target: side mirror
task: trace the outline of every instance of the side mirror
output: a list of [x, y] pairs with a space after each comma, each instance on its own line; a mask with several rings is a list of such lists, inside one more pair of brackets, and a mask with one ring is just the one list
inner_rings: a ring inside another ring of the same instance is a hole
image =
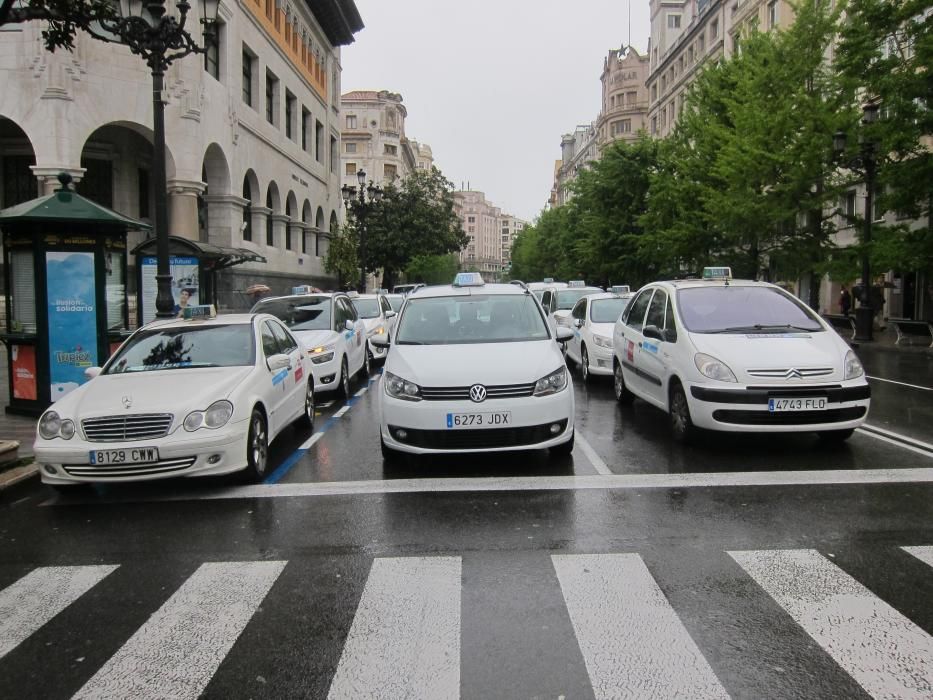
[[353, 321], [349, 319], [345, 321], [345, 330], [352, 331], [356, 328]]
[[87, 379], [92, 379], [98, 376], [101, 372], [103, 368], [95, 366], [96, 367], [89, 367], [85, 369], [84, 374]]
[[661, 330], [654, 325], [646, 325], [642, 331], [643, 335], [647, 338], [662, 341], [662, 342], [666, 340]]
[[393, 318], [397, 316], [397, 312], [393, 310], [390, 310], [385, 312], [385, 319], [389, 319]]
[[377, 334], [373, 335], [370, 339], [371, 344], [377, 347], [388, 348], [390, 344], [390, 340], [388, 335], [383, 333], [384, 334]]
[[574, 327], [578, 328], [582, 327], [584, 323], [582, 319], [574, 319]]
[[291, 367], [291, 361], [288, 355], [280, 354], [276, 354], [267, 358], [267, 365], [270, 371], [276, 371]]
[[574, 337], [573, 331], [566, 327], [562, 326], [558, 326], [555, 334], [557, 343], [564, 343], [570, 340]]

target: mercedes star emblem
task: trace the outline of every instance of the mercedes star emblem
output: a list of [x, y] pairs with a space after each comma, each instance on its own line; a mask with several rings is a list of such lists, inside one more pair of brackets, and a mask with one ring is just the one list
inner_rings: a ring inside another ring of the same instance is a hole
[[131, 407], [132, 403], [132, 398], [128, 396], [123, 396], [122, 398], [122, 402], [125, 408], [128, 409]]

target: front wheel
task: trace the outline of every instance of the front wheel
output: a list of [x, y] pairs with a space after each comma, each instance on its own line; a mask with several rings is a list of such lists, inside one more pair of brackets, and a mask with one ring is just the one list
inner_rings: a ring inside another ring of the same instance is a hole
[[626, 387], [621, 364], [618, 361], [614, 363], [614, 380], [613, 378], [614, 391], [617, 402], [624, 404], [631, 403], [634, 397]]
[[266, 475], [268, 455], [268, 437], [266, 420], [264, 415], [258, 408], [254, 408], [250, 419], [247, 443], [247, 466], [245, 471], [247, 479], [254, 483], [261, 482]]
[[363, 380], [368, 381], [370, 376], [372, 366], [373, 358], [372, 351], [367, 347], [364, 354], [364, 362], [362, 366], [360, 371]]
[[672, 433], [675, 441], [682, 444], [686, 444], [692, 441], [696, 433], [696, 429], [692, 422], [686, 396], [682, 387], [680, 384], [676, 384], [671, 390], [670, 407], [670, 413]]
[[553, 456], [565, 456], [570, 455], [573, 449], [575, 440], [575, 431], [571, 436], [569, 440], [565, 442], [550, 448], [550, 454]]
[[581, 358], [580, 367], [583, 383], [589, 383], [591, 376], [589, 369], [589, 361], [587, 349], [583, 345], [581, 352]]
[[302, 417], [302, 419], [306, 426], [313, 430], [314, 426], [315, 411], [316, 407], [315, 394], [313, 383], [313, 379], [309, 379], [307, 384], [304, 411]]
[[820, 440], [826, 443], [841, 443], [849, 439], [854, 434], [854, 428], [847, 429], [823, 431], [818, 432], [817, 434]]
[[348, 362], [346, 356], [344, 356], [341, 364], [340, 387], [340, 391], [343, 398], [348, 400], [351, 396], [350, 387], [350, 378], [348, 368]]

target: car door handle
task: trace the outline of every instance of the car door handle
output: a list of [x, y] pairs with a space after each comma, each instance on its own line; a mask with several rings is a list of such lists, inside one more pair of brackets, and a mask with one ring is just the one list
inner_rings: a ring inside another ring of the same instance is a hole
[[640, 348], [642, 347], [642, 343], [640, 340], [638, 343], [638, 347]]

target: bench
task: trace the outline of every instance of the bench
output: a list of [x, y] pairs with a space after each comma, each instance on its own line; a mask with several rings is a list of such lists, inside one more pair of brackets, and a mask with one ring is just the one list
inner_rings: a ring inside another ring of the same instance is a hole
[[900, 344], [905, 338], [909, 340], [915, 337], [931, 338], [930, 347], [933, 347], [933, 325], [930, 321], [895, 318], [888, 318], [887, 321], [894, 325], [897, 335], [895, 345]]
[[838, 314], [822, 314], [822, 316], [834, 329], [851, 331], [851, 335], [850, 339], [854, 339], [856, 332], [856, 328], [855, 321], [853, 316]]

